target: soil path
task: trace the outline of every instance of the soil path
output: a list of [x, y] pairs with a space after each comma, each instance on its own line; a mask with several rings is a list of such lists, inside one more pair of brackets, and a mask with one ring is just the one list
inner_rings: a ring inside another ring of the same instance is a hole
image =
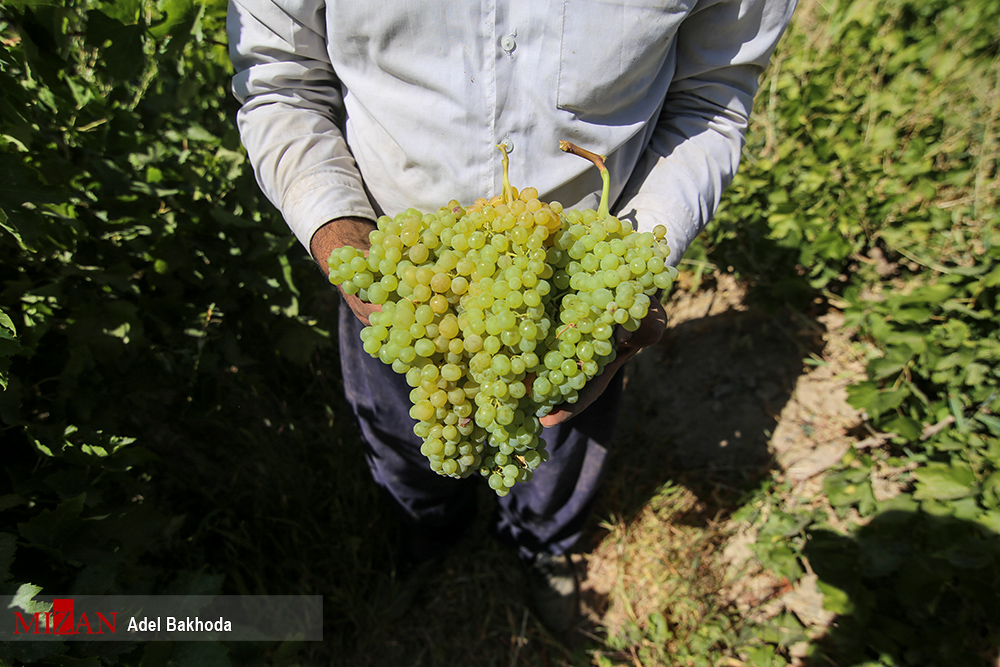
[[[863, 362], [844, 329], [841, 313], [829, 310], [814, 317], [787, 311], [772, 313], [747, 305], [747, 290], [731, 276], [715, 275], [707, 288], [675, 291], [668, 304], [669, 331], [659, 344], [643, 352], [629, 367], [623, 411], [607, 490], [600, 514], [615, 513], [622, 522], [639, 521], [645, 504], [665, 484], [681, 482], [697, 495], [698, 512], [715, 533], [727, 536], [716, 552], [722, 565], [739, 576], [721, 579], [719, 592], [747, 613], [773, 615], [787, 608], [809, 626], [820, 628], [829, 620], [812, 577], [806, 577], [793, 588], [754, 567], [749, 547], [755, 537], [754, 527], [726, 523], [741, 491], [770, 475], [792, 482], [794, 502], [810, 502], [822, 496], [822, 474], [842, 457], [854, 440], [860, 414], [846, 402], [846, 387], [863, 376]], [[637, 612], [606, 604], [613, 588], [631, 577], [642, 577], [641, 564], [622, 561], [611, 540], [601, 541], [603, 534], [594, 537], [595, 550], [580, 560], [584, 594], [592, 621], [609, 629], [628, 622], [622, 615]]]

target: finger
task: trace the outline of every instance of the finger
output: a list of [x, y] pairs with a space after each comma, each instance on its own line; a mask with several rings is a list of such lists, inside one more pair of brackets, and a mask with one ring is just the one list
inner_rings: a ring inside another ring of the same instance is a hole
[[563, 422], [584, 410], [601, 396], [615, 375], [628, 359], [632, 357], [638, 350], [621, 353], [611, 362], [606, 365], [601, 374], [591, 379], [579, 393], [576, 403], [564, 403], [554, 408], [552, 412], [539, 420], [543, 427], [551, 427]]
[[665, 332], [667, 320], [666, 312], [659, 299], [654, 296], [651, 300], [647, 315], [643, 319], [638, 329], [633, 332], [628, 332], [619, 326], [616, 332], [616, 337], [620, 350], [629, 349], [637, 350], [654, 344], [660, 340]]
[[370, 326], [370, 317], [372, 313], [383, 310], [381, 306], [365, 302], [355, 295], [344, 295], [348, 305], [357, 318], [366, 326]]

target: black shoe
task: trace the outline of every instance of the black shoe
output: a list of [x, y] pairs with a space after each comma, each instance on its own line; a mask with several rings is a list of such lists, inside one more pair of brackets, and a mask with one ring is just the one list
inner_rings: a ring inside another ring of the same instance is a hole
[[576, 625], [579, 618], [579, 585], [573, 563], [569, 556], [563, 555], [538, 554], [528, 567], [529, 591], [535, 612], [546, 627], [558, 635], [564, 634]]
[[409, 612], [416, 602], [426, 591], [425, 587], [429, 580], [441, 565], [441, 557], [436, 557], [417, 562], [410, 560], [399, 563], [391, 574], [387, 582], [388, 587], [376, 602], [390, 620], [398, 620]]

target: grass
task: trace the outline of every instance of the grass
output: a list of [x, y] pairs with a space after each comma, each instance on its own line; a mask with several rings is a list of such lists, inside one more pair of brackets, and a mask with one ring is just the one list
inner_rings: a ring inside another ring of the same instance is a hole
[[607, 580], [607, 609], [600, 621], [606, 636], [605, 647], [594, 651], [596, 664], [635, 664], [650, 665], [685, 664], [688, 658], [705, 654], [716, 654], [719, 658], [730, 656], [736, 639], [732, 631], [736, 621], [720, 595], [724, 585], [724, 570], [716, 558], [728, 533], [721, 521], [704, 515], [705, 507], [690, 489], [669, 482], [661, 488], [633, 520], [612, 519], [601, 524], [607, 534], [591, 556], [592, 566], [601, 570], [594, 573], [596, 581]]

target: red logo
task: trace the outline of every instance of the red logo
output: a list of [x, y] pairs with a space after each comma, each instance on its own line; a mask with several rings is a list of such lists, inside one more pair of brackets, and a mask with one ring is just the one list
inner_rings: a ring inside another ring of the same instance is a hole
[[74, 599], [53, 599], [53, 607], [51, 611], [30, 613], [14, 612], [14, 634], [80, 635], [78, 634], [97, 635], [105, 634], [105, 629], [114, 635], [117, 612], [110, 612], [110, 622], [107, 615], [94, 611], [89, 617], [86, 612], [74, 613]]

